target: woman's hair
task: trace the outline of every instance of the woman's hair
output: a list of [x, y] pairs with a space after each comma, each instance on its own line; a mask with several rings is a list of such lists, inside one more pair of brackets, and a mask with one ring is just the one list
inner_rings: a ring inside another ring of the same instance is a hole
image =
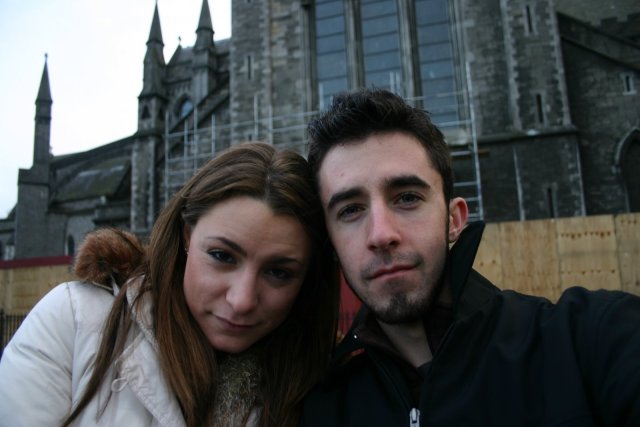
[[[206, 425], [212, 421], [218, 364], [216, 353], [188, 309], [183, 290], [183, 279], [186, 261], [183, 233], [184, 225], [195, 226], [198, 220], [215, 205], [236, 196], [249, 196], [264, 202], [277, 214], [289, 215], [301, 222], [312, 243], [310, 266], [292, 309], [283, 323], [263, 339], [262, 378], [260, 399], [263, 405], [261, 425], [292, 425], [297, 423], [302, 398], [321, 377], [328, 365], [336, 334], [339, 291], [337, 269], [325, 229], [322, 211], [307, 162], [298, 154], [289, 150], [278, 150], [264, 143], [247, 143], [234, 146], [207, 163], [175, 194], [161, 212], [151, 232], [146, 260], [139, 271], [143, 278], [142, 294], [148, 292], [152, 294], [155, 331], [162, 370], [181, 407], [188, 427]], [[133, 319], [123, 291], [116, 298], [103, 334], [92, 377], [85, 394], [67, 420], [67, 425], [75, 418], [95, 395], [108, 370], [122, 352]], [[143, 299], [137, 298], [134, 305]]]

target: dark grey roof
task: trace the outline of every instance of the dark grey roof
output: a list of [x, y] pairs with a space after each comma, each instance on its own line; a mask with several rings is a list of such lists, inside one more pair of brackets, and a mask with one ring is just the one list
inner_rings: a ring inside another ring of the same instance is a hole
[[58, 188], [53, 200], [55, 202], [64, 202], [94, 198], [102, 196], [110, 197], [115, 195], [126, 179], [130, 170], [131, 164], [130, 156], [121, 156], [108, 159], [78, 173], [65, 183]]

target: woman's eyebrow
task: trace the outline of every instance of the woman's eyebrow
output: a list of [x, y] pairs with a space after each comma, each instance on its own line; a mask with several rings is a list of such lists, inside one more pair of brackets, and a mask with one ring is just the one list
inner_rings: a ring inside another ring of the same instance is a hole
[[235, 242], [225, 237], [221, 236], [209, 236], [204, 239], [210, 241], [219, 241], [223, 243], [239, 253], [240, 254], [244, 256], [248, 255], [247, 254], [245, 250], [239, 245]]

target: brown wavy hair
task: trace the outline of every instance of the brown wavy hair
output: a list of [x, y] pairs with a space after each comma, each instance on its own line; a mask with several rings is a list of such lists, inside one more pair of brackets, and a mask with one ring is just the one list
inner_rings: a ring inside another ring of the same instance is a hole
[[[148, 292], [152, 295], [156, 338], [162, 372], [180, 404], [187, 426], [200, 426], [212, 423], [218, 371], [217, 355], [188, 309], [183, 290], [183, 282], [186, 260], [183, 238], [183, 225], [195, 226], [200, 217], [217, 204], [236, 196], [249, 196], [265, 202], [277, 214], [289, 215], [301, 222], [312, 243], [311, 262], [301, 289], [289, 314], [282, 324], [261, 340], [263, 374], [260, 399], [263, 405], [259, 424], [263, 426], [284, 426], [297, 424], [303, 397], [322, 376], [327, 368], [336, 337], [339, 290], [337, 268], [324, 224], [322, 212], [307, 162], [298, 154], [289, 150], [278, 150], [265, 143], [247, 143], [234, 146], [207, 163], [174, 195], [159, 215], [151, 233], [145, 259], [137, 273], [143, 281], [141, 295]], [[104, 329], [93, 373], [85, 393], [63, 425], [69, 425], [81, 412], [96, 394], [109, 369], [121, 354], [133, 321], [125, 293], [121, 291], [116, 298]], [[137, 298], [132, 305], [138, 305], [143, 298]]]

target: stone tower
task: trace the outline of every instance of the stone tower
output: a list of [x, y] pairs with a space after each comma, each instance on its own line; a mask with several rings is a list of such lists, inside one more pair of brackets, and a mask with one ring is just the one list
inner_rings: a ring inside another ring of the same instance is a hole
[[46, 58], [36, 102], [33, 163], [31, 169], [20, 169], [18, 180], [18, 202], [16, 206], [16, 235], [15, 258], [46, 256], [49, 252], [47, 246], [51, 240], [48, 231], [48, 205], [50, 190], [49, 186], [50, 176], [50, 139], [52, 100], [49, 81], [47, 62]]
[[[257, 139], [303, 151], [304, 129], [305, 120], [302, 114], [313, 109], [311, 84], [312, 56], [309, 34], [312, 12], [312, 2], [297, 0], [258, 0], [254, 1], [232, 1], [232, 41], [230, 53], [230, 76], [232, 141]], [[299, 132], [279, 132], [278, 129], [298, 129]]]
[[131, 190], [131, 227], [133, 232], [140, 234], [147, 234], [150, 230], [156, 214], [156, 181], [155, 166], [157, 149], [161, 142], [165, 118], [166, 104], [166, 96], [164, 84], [165, 71], [166, 67], [163, 52], [164, 45], [162, 36], [157, 4], [156, 4], [144, 59], [143, 88], [138, 98], [139, 102], [138, 113], [138, 129], [132, 151]]

